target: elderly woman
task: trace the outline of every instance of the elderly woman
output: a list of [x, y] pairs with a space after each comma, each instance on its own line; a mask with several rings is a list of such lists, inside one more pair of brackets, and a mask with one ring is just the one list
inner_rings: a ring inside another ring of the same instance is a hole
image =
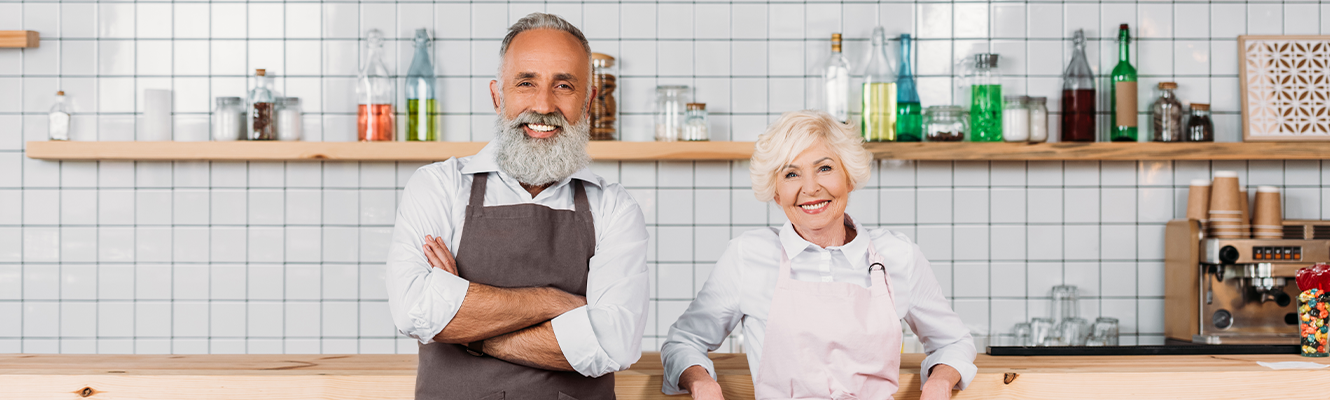
[[691, 393], [694, 399], [722, 399], [708, 351], [717, 349], [736, 326], [742, 324], [757, 399], [887, 399], [897, 392], [903, 320], [918, 334], [928, 355], [922, 364], [922, 399], [948, 399], [953, 388], [963, 389], [975, 375], [973, 340], [942, 294], [927, 259], [906, 235], [885, 229], [867, 230], [845, 214], [851, 191], [868, 182], [873, 159], [856, 134], [824, 112], [787, 112], [759, 138], [750, 168], [756, 198], [777, 203], [790, 220], [783, 227], [754, 229], [732, 240], [697, 297], [670, 330], [661, 354], [665, 369], [664, 394]]

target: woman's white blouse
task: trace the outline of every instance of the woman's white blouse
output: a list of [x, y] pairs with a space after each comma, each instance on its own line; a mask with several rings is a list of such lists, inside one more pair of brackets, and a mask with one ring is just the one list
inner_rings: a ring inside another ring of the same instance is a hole
[[928, 355], [921, 364], [922, 378], [926, 382], [930, 368], [937, 364], [946, 364], [960, 372], [962, 378], [956, 388], [965, 389], [978, 371], [973, 362], [976, 352], [971, 335], [942, 293], [929, 264], [918, 247], [902, 234], [885, 229], [864, 230], [855, 222], [857, 237], [843, 246], [825, 249], [803, 240], [788, 222], [778, 231], [772, 227], [749, 231], [732, 240], [698, 295], [685, 312], [671, 327], [661, 351], [665, 372], [663, 392], [670, 395], [688, 393], [678, 387], [678, 380], [684, 370], [694, 365], [702, 365], [715, 378], [714, 367], [706, 353], [718, 348], [735, 327], [742, 323], [744, 331], [744, 346], [752, 376], [756, 379], [761, 359], [765, 328], [781, 260], [780, 251], [784, 251], [791, 261], [792, 278], [800, 281], [843, 282], [869, 287], [867, 236], [871, 237], [877, 251], [885, 260], [896, 311], [918, 336]]

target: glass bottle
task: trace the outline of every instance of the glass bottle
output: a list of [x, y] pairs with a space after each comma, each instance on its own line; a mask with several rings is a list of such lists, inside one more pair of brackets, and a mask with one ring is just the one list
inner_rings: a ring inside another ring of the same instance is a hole
[[1028, 142], [1030, 134], [1030, 115], [1028, 107], [1026, 105], [1026, 96], [1005, 96], [1004, 99], [1002, 117], [1002, 132], [1003, 140], [1007, 142]]
[[1128, 24], [1121, 24], [1118, 36], [1118, 49], [1119, 61], [1112, 71], [1111, 80], [1113, 84], [1111, 88], [1110, 133], [1110, 140], [1116, 142], [1137, 142], [1137, 70], [1129, 63], [1129, 51], [1130, 37]]
[[598, 89], [596, 97], [591, 106], [591, 140], [615, 140], [617, 113], [617, 103], [613, 93], [617, 87], [617, 79], [618, 71], [614, 57], [600, 53], [592, 53], [593, 83]]
[[1029, 129], [1030, 133], [1029, 138], [1030, 142], [1035, 143], [1046, 142], [1048, 138], [1047, 98], [1045, 97], [1029, 97], [1027, 104], [1029, 111]]
[[680, 140], [687, 141], [709, 141], [709, 135], [708, 116], [705, 103], [686, 103], [685, 122]]
[[966, 130], [962, 107], [951, 105], [945, 106], [931, 106], [926, 109], [923, 118], [926, 134], [924, 139], [929, 142], [954, 142], [963, 140]]
[[1191, 142], [1214, 142], [1214, 127], [1210, 115], [1210, 105], [1202, 103], [1193, 103], [1191, 106], [1191, 113], [1187, 123], [1186, 134], [1186, 141]]
[[970, 140], [976, 142], [998, 142], [1003, 140], [1002, 130], [1003, 126], [1003, 99], [1001, 85], [1001, 75], [997, 70], [999, 54], [975, 54], [974, 73], [969, 77], [970, 95]]
[[873, 29], [870, 54], [864, 70], [865, 80], [862, 87], [862, 112], [861, 131], [865, 141], [872, 142], [896, 140], [896, 107], [897, 97], [896, 74], [888, 60], [886, 50], [887, 43], [884, 28], [880, 26]]
[[383, 47], [383, 35], [377, 28], [367, 32], [368, 51], [366, 61], [357, 79], [355, 92], [358, 106], [358, 137], [360, 141], [395, 141], [395, 119], [393, 103], [395, 86], [382, 59]]
[[248, 94], [249, 114], [250, 124], [249, 122], [248, 140], [276, 140], [275, 105], [275, 97], [273, 93], [271, 77], [266, 76], [266, 69], [256, 69], [255, 78], [255, 84]]
[[1174, 92], [1178, 85], [1174, 82], [1161, 82], [1157, 85], [1160, 90], [1160, 96], [1154, 103], [1151, 108], [1153, 140], [1160, 142], [1180, 142], [1184, 140], [1184, 132], [1182, 104], [1178, 100]]
[[679, 141], [682, 135], [685, 118], [685, 106], [688, 102], [688, 85], [661, 85], [656, 88], [657, 92], [654, 118], [655, 126], [655, 140], [660, 141]]
[[900, 34], [901, 48], [900, 72], [897, 82], [897, 141], [904, 142], [917, 142], [921, 140], [922, 132], [922, 111], [920, 100], [911, 66], [911, 51], [912, 43], [910, 34]]
[[845, 123], [849, 121], [849, 104], [850, 68], [848, 60], [842, 52], [842, 34], [833, 32], [831, 40], [831, 53], [822, 68], [822, 85], [820, 89], [820, 96], [819, 103], [822, 109], [840, 122]]
[[278, 140], [285, 141], [299, 141], [303, 135], [302, 111], [299, 98], [293, 97], [283, 97], [278, 100], [276, 109], [277, 135]]
[[54, 141], [66, 141], [70, 140], [71, 114], [66, 103], [66, 98], [63, 91], [58, 91], [55, 97], [55, 102], [51, 108], [48, 115], [49, 120], [48, 131], [48, 139]]
[[1088, 63], [1085, 51], [1086, 43], [1085, 35], [1083, 29], [1077, 29], [1074, 35], [1073, 40], [1074, 49], [1072, 58], [1063, 76], [1063, 87], [1061, 103], [1061, 111], [1060, 140], [1064, 142], [1094, 142], [1096, 138], [1096, 92], [1094, 80], [1094, 74]]
[[244, 108], [244, 99], [237, 97], [216, 97], [216, 108], [212, 116], [213, 121], [212, 136], [214, 141], [231, 141], [244, 140], [246, 136], [246, 114]]
[[427, 29], [421, 28], [416, 30], [414, 44], [416, 50], [409, 68], [405, 82], [406, 102], [408, 110], [408, 117], [406, 137], [406, 141], [438, 141], [439, 117], [435, 90], [436, 80], [429, 50], [430, 44]]

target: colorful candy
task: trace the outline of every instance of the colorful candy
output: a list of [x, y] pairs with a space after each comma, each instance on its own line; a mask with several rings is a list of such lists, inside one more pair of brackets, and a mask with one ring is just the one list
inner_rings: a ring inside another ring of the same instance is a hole
[[[1300, 344], [1303, 356], [1316, 357], [1325, 357], [1330, 355], [1327, 351], [1327, 339], [1330, 328], [1330, 315], [1327, 311], [1326, 304], [1330, 302], [1330, 292], [1314, 287], [1301, 292], [1298, 297], [1299, 304], [1298, 311]], [[1299, 279], [1303, 276], [1300, 270]]]

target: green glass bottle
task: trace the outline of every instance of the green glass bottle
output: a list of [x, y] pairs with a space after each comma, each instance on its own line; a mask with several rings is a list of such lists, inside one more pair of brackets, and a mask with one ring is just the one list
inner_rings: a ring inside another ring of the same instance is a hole
[[416, 51], [405, 81], [408, 119], [406, 141], [438, 141], [439, 119], [437, 102], [435, 96], [435, 77], [428, 49], [430, 40], [426, 29], [422, 28], [417, 30], [414, 40]]
[[1114, 142], [1136, 142], [1138, 137], [1137, 100], [1137, 70], [1129, 63], [1129, 49], [1130, 37], [1128, 24], [1121, 24], [1118, 36], [1118, 44], [1119, 62], [1112, 71], [1111, 80], [1110, 140]]
[[918, 142], [922, 140], [922, 109], [911, 66], [911, 34], [900, 34], [901, 46], [901, 65], [897, 80], [897, 142]]

